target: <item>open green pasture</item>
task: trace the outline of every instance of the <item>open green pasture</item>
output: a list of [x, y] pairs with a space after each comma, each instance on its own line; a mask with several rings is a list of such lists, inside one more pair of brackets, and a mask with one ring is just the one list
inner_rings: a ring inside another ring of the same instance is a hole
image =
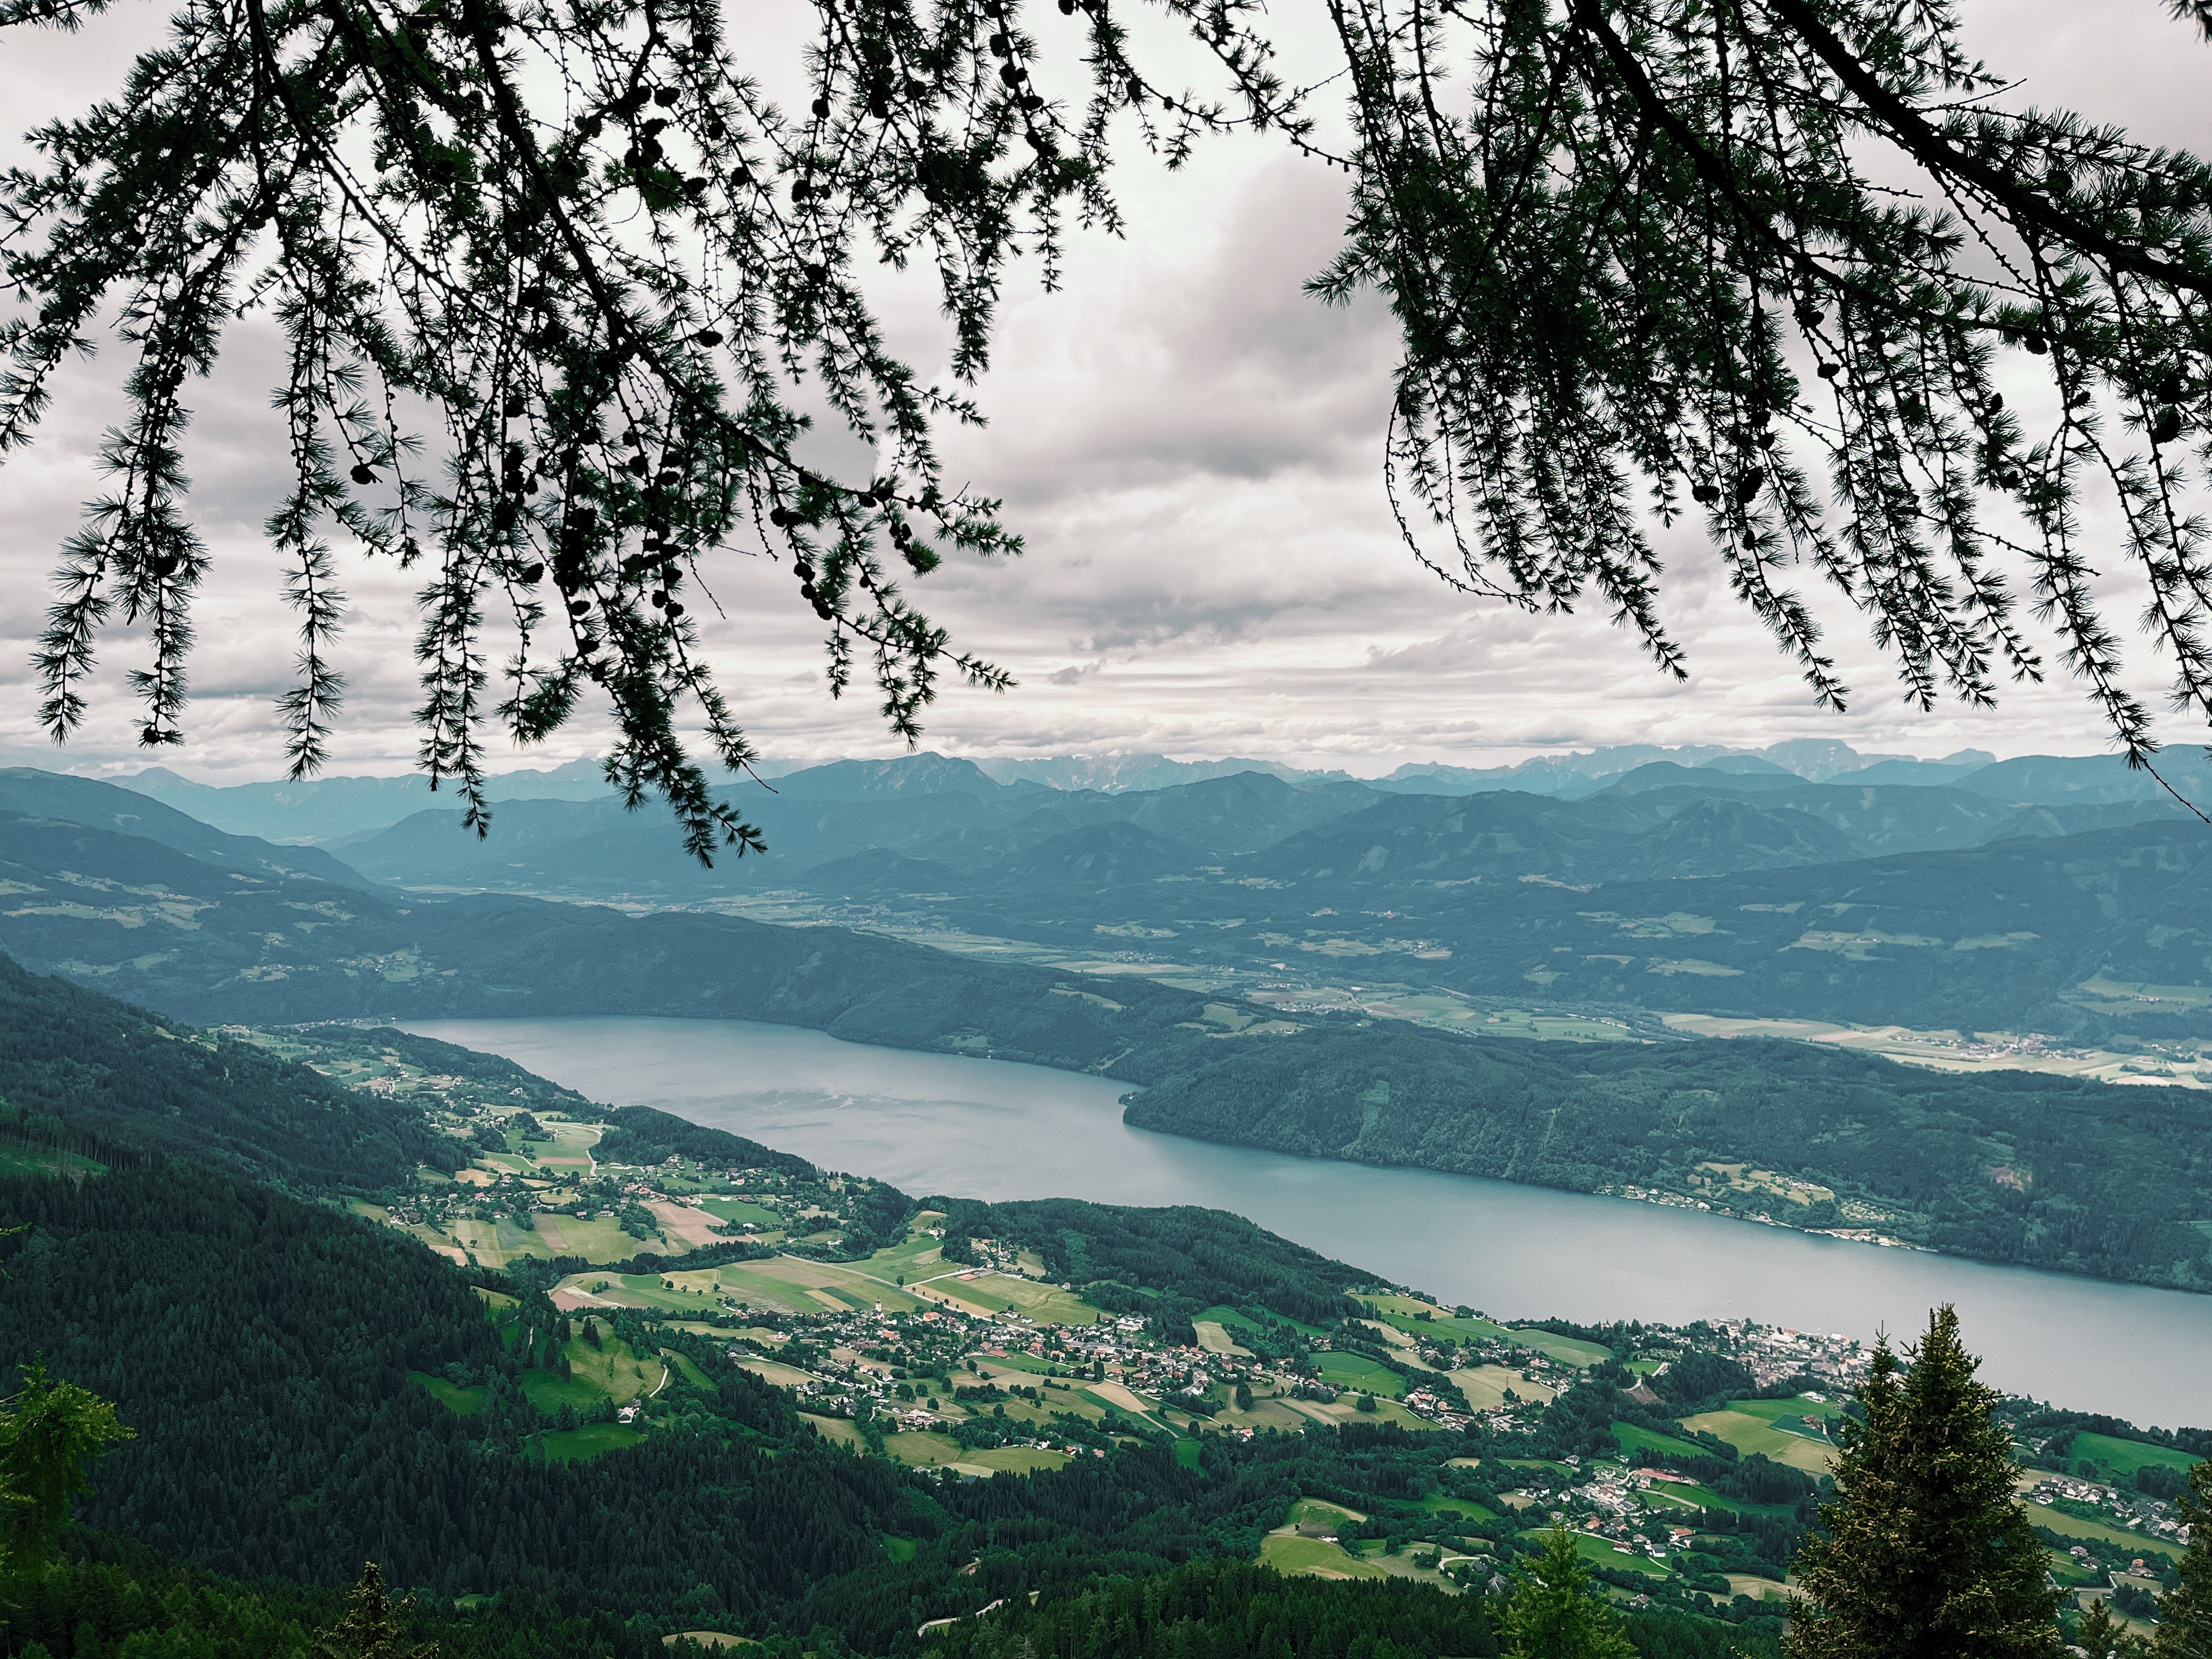
[[0, 1144], [0, 1176], [73, 1176], [106, 1174], [106, 1165], [74, 1153], [25, 1143]]
[[643, 1432], [628, 1425], [597, 1423], [569, 1431], [554, 1431], [543, 1433], [536, 1439], [537, 1449], [547, 1461], [563, 1463], [582, 1461], [638, 1444], [646, 1437]]
[[1771, 1425], [1778, 1425], [1790, 1419], [1817, 1419], [1825, 1424], [1832, 1424], [1846, 1415], [1840, 1407], [1831, 1401], [1817, 1401], [1799, 1397], [1787, 1400], [1729, 1401], [1728, 1409], [1757, 1418]]
[[566, 1380], [552, 1371], [532, 1369], [522, 1373], [521, 1383], [526, 1395], [538, 1410], [550, 1415], [565, 1404], [583, 1410], [609, 1398], [618, 1404], [657, 1391], [665, 1381], [665, 1365], [657, 1356], [639, 1355], [620, 1339], [603, 1333], [601, 1347], [594, 1348], [580, 1335], [565, 1345], [562, 1351], [573, 1375]]
[[2075, 1435], [2065, 1455], [2070, 1462], [2087, 1461], [2094, 1464], [2102, 1476], [2115, 1484], [2131, 1486], [2136, 1474], [2142, 1468], [2155, 1466], [2186, 1472], [2199, 1460], [2191, 1454], [2142, 1442], [2084, 1431]]
[[1382, 1321], [1409, 1334], [1444, 1334], [1458, 1341], [1490, 1340], [1520, 1340], [1518, 1334], [1506, 1327], [1480, 1318], [1459, 1318], [1449, 1310], [1408, 1297], [1363, 1295], [1357, 1298], [1372, 1309]]
[[942, 1260], [942, 1242], [917, 1226], [902, 1243], [884, 1249], [853, 1265], [859, 1270], [878, 1279], [894, 1282], [935, 1277], [957, 1267]]
[[1050, 1362], [1022, 1352], [1010, 1352], [1006, 1354], [989, 1356], [980, 1362], [987, 1372], [994, 1368], [1037, 1376], [1048, 1376], [1055, 1366]]
[[1784, 1401], [1730, 1401], [1724, 1409], [1681, 1419], [1684, 1428], [1712, 1433], [1747, 1455], [1756, 1452], [1816, 1475], [1826, 1470], [1833, 1456], [1832, 1443], [1820, 1435], [1819, 1428], [1844, 1415], [1833, 1404], [1798, 1399]]
[[1655, 1481], [1643, 1497], [1663, 1506], [1724, 1510], [1737, 1514], [1779, 1516], [1792, 1513], [1792, 1506], [1784, 1504], [1760, 1504], [1723, 1495], [1698, 1484]]
[[2102, 1573], [2097, 1569], [2087, 1567], [2067, 1553], [2054, 1547], [2045, 1545], [2046, 1569], [2060, 1584], [2068, 1589], [2097, 1584]]
[[1359, 1354], [1331, 1351], [1314, 1356], [1321, 1378], [1331, 1387], [1340, 1390], [1349, 1389], [1396, 1400], [1404, 1392], [1405, 1383], [1395, 1373], [1376, 1362]]
[[1364, 1513], [1329, 1501], [1309, 1498], [1302, 1498], [1293, 1501], [1286, 1517], [1287, 1523], [1293, 1526], [1310, 1522], [1319, 1522], [1330, 1524], [1345, 1520], [1362, 1522], [1369, 1517]]
[[1653, 1577], [1668, 1577], [1670, 1571], [1666, 1565], [1638, 1553], [1622, 1551], [1607, 1540], [1586, 1534], [1577, 1534], [1575, 1541], [1577, 1553], [1595, 1565], [1618, 1571], [1626, 1571]]
[[1540, 1329], [1508, 1327], [1480, 1317], [1462, 1318], [1439, 1305], [1406, 1297], [1364, 1295], [1357, 1298], [1370, 1306], [1382, 1321], [1410, 1334], [1445, 1334], [1459, 1341], [1495, 1340], [1534, 1351], [1565, 1364], [1583, 1367], [1611, 1358], [1611, 1352], [1603, 1346]]
[[711, 1195], [702, 1198], [700, 1207], [726, 1224], [741, 1224], [749, 1222], [761, 1228], [775, 1228], [782, 1226], [782, 1218], [775, 1210], [749, 1200]]
[[1498, 1523], [1504, 1519], [1477, 1501], [1442, 1493], [1432, 1493], [1421, 1499], [1419, 1506], [1427, 1514], [1438, 1516], [1455, 1513], [1472, 1522]]
[[1517, 1346], [1528, 1348], [1554, 1360], [1581, 1369], [1604, 1362], [1613, 1357], [1611, 1351], [1601, 1345], [1543, 1330], [1527, 1328], [1511, 1328], [1507, 1338]]
[[[1221, 1324], [1233, 1331], [1241, 1330], [1255, 1334], [1262, 1334], [1267, 1328], [1261, 1321], [1236, 1308], [1222, 1304], [1200, 1310], [1193, 1319]], [[1285, 1324], [1309, 1337], [1325, 1334], [1322, 1328], [1308, 1324], [1270, 1311], [1267, 1320]]]
[[1488, 1364], [1452, 1371], [1450, 1376], [1474, 1410], [1488, 1410], [1505, 1403], [1504, 1394], [1510, 1389], [1516, 1400], [1549, 1403], [1557, 1391], [1543, 1382], [1528, 1380], [1522, 1373], [1501, 1365]]
[[673, 1349], [662, 1349], [659, 1354], [664, 1362], [673, 1366], [678, 1375], [692, 1386], [711, 1393], [716, 1386], [692, 1359]]
[[2023, 1504], [2033, 1523], [2063, 1536], [2101, 1540], [2140, 1554], [2157, 1553], [2178, 1560], [2184, 1553], [2180, 1546], [2100, 1522], [2081, 1518], [2032, 1501]]
[[970, 1307], [990, 1312], [1013, 1311], [1040, 1325], [1056, 1324], [1091, 1327], [1104, 1317], [1104, 1311], [1074, 1292], [1060, 1290], [1057, 1285], [1018, 1275], [985, 1272], [972, 1279], [936, 1279], [927, 1286], [931, 1291]]
[[737, 1362], [739, 1365], [773, 1386], [782, 1388], [793, 1388], [820, 1380], [804, 1370], [769, 1359], [746, 1358]]
[[458, 1415], [465, 1416], [473, 1415], [485, 1404], [486, 1391], [483, 1387], [460, 1388], [444, 1380], [420, 1371], [410, 1371], [409, 1376]]
[[1268, 1534], [1263, 1540], [1260, 1563], [1287, 1576], [1311, 1576], [1327, 1578], [1377, 1578], [1388, 1576], [1381, 1568], [1353, 1557], [1334, 1542], [1279, 1533]]
[[1071, 1461], [1066, 1453], [1017, 1445], [981, 1451], [963, 1446], [949, 1436], [926, 1431], [908, 1431], [884, 1437], [885, 1449], [892, 1457], [912, 1467], [950, 1468], [960, 1473], [981, 1474], [1027, 1474], [1063, 1467]]
[[623, 1231], [618, 1221], [612, 1218], [555, 1215], [539, 1217], [537, 1237], [541, 1244], [550, 1247], [553, 1232], [557, 1232], [562, 1246], [557, 1251], [548, 1249], [546, 1254], [577, 1256], [591, 1262], [613, 1264], [626, 1261], [647, 1245]]
[[1705, 1449], [1687, 1441], [1622, 1420], [1615, 1420], [1612, 1425], [1613, 1434], [1624, 1452], [1630, 1454], [1654, 1453], [1692, 1456], [1708, 1455]]
[[1237, 1309], [1224, 1305], [1216, 1305], [1201, 1310], [1194, 1316], [1194, 1322], [1209, 1322], [1218, 1324], [1232, 1330], [1259, 1334], [1261, 1328], [1257, 1322]]

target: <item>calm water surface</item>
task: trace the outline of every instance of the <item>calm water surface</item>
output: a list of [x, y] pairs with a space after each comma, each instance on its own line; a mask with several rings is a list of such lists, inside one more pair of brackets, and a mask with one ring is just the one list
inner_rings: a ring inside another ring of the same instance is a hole
[[1419, 1170], [1376, 1168], [1209, 1144], [1128, 1127], [1120, 1120], [1121, 1085], [1043, 1068], [843, 1043], [818, 1032], [749, 1022], [609, 1018], [425, 1022], [407, 1029], [513, 1059], [532, 1071], [608, 1103], [649, 1105], [920, 1194], [1002, 1200], [1058, 1196], [1143, 1205], [1195, 1204], [1233, 1211], [1323, 1253], [1494, 1316], [1683, 1321], [1735, 1317], [1871, 1339], [1879, 1328], [1911, 1334], [1936, 1302], [1954, 1302], [1990, 1382], [2015, 1392], [2163, 1426], [2212, 1425], [2212, 1298], [1818, 1238], [1711, 1215]]

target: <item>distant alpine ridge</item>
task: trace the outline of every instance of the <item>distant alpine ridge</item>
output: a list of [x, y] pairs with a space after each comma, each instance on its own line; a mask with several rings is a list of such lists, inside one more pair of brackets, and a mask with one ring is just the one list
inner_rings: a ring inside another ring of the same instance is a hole
[[[1598, 792], [1638, 769], [1656, 763], [1737, 776], [1776, 776], [1814, 782], [1962, 787], [2000, 798], [2057, 804], [2150, 799], [2166, 793], [2157, 781], [2114, 757], [2027, 757], [2001, 763], [1986, 750], [1964, 750], [1935, 761], [1858, 751], [1835, 739], [1796, 739], [1750, 750], [1710, 745], [1625, 745], [1536, 757], [1507, 766], [1476, 769], [1437, 763], [1406, 763], [1385, 776], [1358, 779], [1345, 771], [1304, 769], [1267, 759], [1177, 760], [1155, 754], [972, 759], [925, 753], [882, 759], [763, 762], [757, 772], [778, 794], [815, 799], [851, 799], [1006, 788], [1112, 794], [1151, 792], [1238, 775], [1260, 774], [1296, 784], [1352, 783], [1376, 793], [1451, 795], [1504, 791], [1571, 798]], [[230, 833], [289, 842], [321, 842], [390, 826], [417, 811], [440, 810], [441, 799], [421, 776], [345, 777], [214, 786], [155, 767], [112, 780]], [[598, 763], [583, 759], [552, 768], [496, 775], [489, 781], [492, 801], [611, 799]], [[2166, 775], [2175, 782], [2210, 772], [2193, 759]], [[741, 799], [758, 792], [753, 779], [732, 784]]]

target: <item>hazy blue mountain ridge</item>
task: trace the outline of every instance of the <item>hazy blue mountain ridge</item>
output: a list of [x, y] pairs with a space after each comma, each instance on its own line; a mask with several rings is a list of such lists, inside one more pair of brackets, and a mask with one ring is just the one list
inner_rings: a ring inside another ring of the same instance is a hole
[[[2192, 884], [2208, 832], [2153, 801], [2018, 811], [1964, 791], [1802, 784], [1741, 793], [1729, 775], [1686, 771], [1695, 782], [1567, 801], [1510, 792], [1459, 797], [1377, 796], [1352, 785], [1296, 786], [1255, 774], [1124, 795], [1016, 791], [771, 804], [779, 853], [702, 870], [681, 857], [658, 815], [597, 803], [510, 803], [488, 843], [422, 817], [349, 848], [372, 875], [415, 884], [599, 896], [613, 872], [620, 890], [679, 903], [737, 885], [794, 885], [895, 905], [933, 892], [939, 918], [975, 931], [1095, 950], [1100, 928], [1156, 937], [1181, 958], [1244, 966], [1302, 948], [1381, 951], [1376, 973], [1481, 993], [1721, 1013], [2145, 1035], [2212, 1029], [2212, 951]], [[31, 960], [106, 977], [155, 1006], [204, 1012], [218, 982], [262, 1006], [285, 1003], [299, 975], [345, 970], [362, 990], [404, 983], [429, 911], [400, 925], [407, 908], [277, 869], [222, 869], [143, 837], [22, 817], [0, 840], [20, 891], [1, 939]], [[2161, 822], [2039, 841], [2017, 838], [2078, 817], [2156, 811]], [[64, 779], [91, 818], [141, 799], [110, 787]], [[289, 850], [221, 840], [233, 862], [274, 864]], [[1979, 836], [1995, 844], [1933, 853], [1896, 849]], [[297, 1017], [392, 1012], [372, 999]], [[1874, 859], [1850, 857], [1851, 832], [1887, 849]]]
[[1708, 796], [1669, 817], [1662, 823], [1611, 849], [1606, 862], [1618, 879], [1697, 878], [1747, 871], [1839, 862], [1851, 859], [1862, 850], [1840, 830], [1809, 813], [1788, 808], [1752, 804], [1729, 796]]
[[[1573, 823], [1531, 797], [1402, 798], [1385, 826], [1379, 811], [1291, 837], [1213, 876], [1104, 886], [1017, 880], [1001, 870], [933, 873], [902, 867], [871, 889], [858, 879], [842, 891], [896, 905], [898, 888], [945, 895], [920, 908], [969, 931], [1095, 950], [1100, 928], [1151, 936], [1173, 960], [1255, 967], [1295, 952], [1373, 959], [1367, 978], [1437, 984], [1474, 994], [1725, 1014], [2111, 1036], [2212, 1036], [2212, 936], [2200, 872], [2212, 833], [2190, 818], [1977, 847], [1706, 874], [1616, 878], [1628, 840], [1573, 837]], [[1652, 830], [1640, 848], [1678, 872], [1798, 856], [1814, 851], [1810, 813], [1709, 796], [1685, 829]]]
[[0, 811], [43, 817], [145, 838], [222, 868], [281, 879], [296, 876], [357, 887], [374, 885], [343, 860], [318, 848], [278, 846], [252, 836], [227, 833], [161, 801], [110, 784], [27, 768], [0, 769]]
[[[282, 842], [321, 842], [392, 824], [417, 811], [437, 808], [451, 793], [434, 792], [422, 776], [347, 776], [216, 786], [198, 783], [158, 766], [111, 781], [231, 833]], [[611, 794], [598, 763], [580, 760], [546, 770], [525, 770], [493, 775], [486, 781], [488, 798], [495, 802], [520, 799], [594, 799]]]
[[422, 812], [387, 829], [340, 844], [344, 856], [363, 872], [403, 885], [547, 892], [580, 896], [649, 894], [685, 899], [746, 889], [803, 884], [805, 871], [878, 849], [969, 871], [1091, 825], [1124, 821], [1183, 843], [1216, 862], [1267, 846], [1299, 829], [1382, 799], [1354, 784], [1294, 786], [1253, 773], [1145, 793], [1054, 792], [985, 784], [982, 791], [818, 798], [799, 787], [746, 799], [744, 811], [769, 839], [767, 858], [723, 855], [710, 872], [684, 856], [662, 816], [648, 809], [629, 814], [611, 799], [585, 804], [519, 802], [498, 808], [491, 839], [480, 842], [463, 832], [459, 811]]

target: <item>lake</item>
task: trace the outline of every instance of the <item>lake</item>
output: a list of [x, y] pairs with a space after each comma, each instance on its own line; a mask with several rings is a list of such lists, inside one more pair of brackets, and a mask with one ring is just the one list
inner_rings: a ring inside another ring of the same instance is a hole
[[845, 1043], [815, 1031], [751, 1022], [598, 1018], [422, 1022], [407, 1030], [511, 1058], [532, 1071], [606, 1103], [648, 1105], [801, 1155], [825, 1167], [879, 1177], [918, 1196], [939, 1194], [1000, 1200], [1060, 1196], [1146, 1206], [1193, 1204], [1233, 1211], [1322, 1253], [1493, 1316], [1685, 1322], [1730, 1317], [1870, 1339], [1880, 1329], [1911, 1336], [1936, 1303], [1953, 1301], [1991, 1384], [2063, 1405], [2167, 1426], [2212, 1425], [2212, 1298], [1811, 1237], [1709, 1214], [1432, 1172], [1302, 1158], [1129, 1128], [1120, 1118], [1120, 1084], [1045, 1068]]

